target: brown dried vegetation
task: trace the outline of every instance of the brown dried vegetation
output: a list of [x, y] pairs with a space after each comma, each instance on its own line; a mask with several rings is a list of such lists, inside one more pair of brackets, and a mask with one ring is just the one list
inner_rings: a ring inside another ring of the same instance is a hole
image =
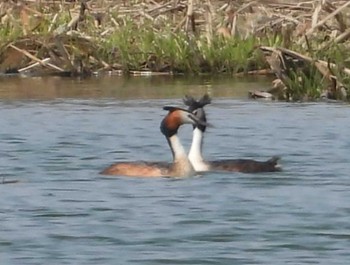
[[349, 49], [350, 1], [332, 1], [328, 0], [298, 1], [266, 0], [262, 1], [178, 0], [138, 0], [130, 1], [96, 0], [87, 1], [41, 0], [9, 0], [0, 2], [0, 73], [19, 73], [29, 75], [86, 75], [108, 71], [131, 74], [152, 73], [222, 72], [239, 73], [274, 73], [278, 79], [274, 84], [279, 84], [272, 89], [270, 94], [252, 92], [253, 97], [264, 95], [287, 100], [307, 100], [322, 97], [337, 99], [347, 99], [349, 80]]

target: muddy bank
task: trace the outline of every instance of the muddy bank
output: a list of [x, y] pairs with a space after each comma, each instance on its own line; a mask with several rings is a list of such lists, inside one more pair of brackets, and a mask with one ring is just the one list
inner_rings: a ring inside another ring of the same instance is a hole
[[[276, 78], [272, 90], [268, 91], [272, 98], [288, 100], [310, 100], [323, 96], [336, 99], [347, 100], [348, 74], [347, 68], [349, 63], [347, 59], [350, 30], [350, 2], [346, 1], [267, 1], [198, 1], [192, 0], [176, 1], [172, 0], [164, 1], [50, 1], [46, 2], [30, 0], [31, 1], [5, 1], [0, 4], [0, 73], [5, 74], [13, 73], [27, 76], [40, 75], [79, 76], [108, 73], [121, 74], [197, 74], [201, 73], [264, 74], [275, 74]], [[254, 91], [251, 95], [259, 97]]]

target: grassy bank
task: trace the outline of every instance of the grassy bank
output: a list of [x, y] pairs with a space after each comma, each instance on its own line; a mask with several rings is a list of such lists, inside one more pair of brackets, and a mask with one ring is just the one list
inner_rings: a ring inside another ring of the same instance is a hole
[[133, 1], [94, 0], [90, 1], [39, 1], [32, 0], [14, 2], [8, 1], [0, 3], [0, 73], [19, 73], [27, 75], [57, 75], [68, 76], [97, 74], [111, 71], [120, 74], [197, 74], [205, 73], [216, 74], [222, 73], [239, 74], [275, 74], [276, 79], [267, 94], [252, 93], [253, 97], [266, 96], [286, 100], [312, 100], [322, 97], [347, 100], [350, 80], [348, 43], [350, 19], [350, 4], [346, 1], [311, 1], [289, 4], [284, 1], [197, 1], [193, 0]]

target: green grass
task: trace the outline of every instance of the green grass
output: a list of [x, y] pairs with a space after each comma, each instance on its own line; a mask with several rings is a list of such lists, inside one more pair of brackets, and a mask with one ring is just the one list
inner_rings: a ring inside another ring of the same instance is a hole
[[176, 73], [187, 73], [191, 74], [206, 73], [234, 73], [249, 70], [250, 60], [254, 59], [254, 52], [255, 39], [251, 38], [243, 41], [234, 38], [227, 40], [218, 37], [214, 38], [211, 44], [208, 44], [205, 38], [197, 38], [181, 32], [175, 34], [171, 32], [170, 28], [155, 33], [152, 27], [146, 27], [138, 28], [130, 23], [126, 23], [125, 26], [116, 31], [105, 40], [100, 51], [102, 56], [110, 63], [116, 62], [120, 64], [125, 71], [132, 70], [141, 70], [142, 63], [146, 63], [153, 70], [158, 70], [167, 69]]
[[[111, 32], [102, 37], [101, 32], [105, 31], [105, 28], [97, 29], [91, 16], [87, 15], [85, 21], [79, 24], [79, 31], [85, 35], [93, 38], [92, 43], [85, 43], [80, 40], [76, 41], [65, 38], [65, 45], [73, 57], [86, 57], [86, 63], [89, 64], [88, 56], [83, 53], [92, 53], [95, 58], [100, 59], [126, 73], [130, 71], [170, 71], [174, 73], [189, 74], [193, 75], [205, 73], [212, 74], [226, 73], [231, 74], [245, 72], [269, 67], [261, 53], [255, 48], [259, 45], [263, 45], [275, 47], [282, 47], [287, 44], [287, 48], [316, 59], [321, 59], [336, 64], [332, 69], [332, 74], [336, 76], [338, 80], [346, 86], [350, 86], [350, 77], [342, 70], [350, 67], [350, 54], [347, 47], [342, 44], [333, 44], [325, 49], [321, 49], [323, 36], [310, 41], [308, 48], [303, 47], [288, 39], [278, 32], [270, 31], [246, 39], [234, 38], [225, 38], [214, 35], [209, 44], [203, 34], [194, 35], [181, 31], [173, 32], [174, 24], [169, 20], [162, 21], [157, 27], [152, 21], [145, 19], [141, 26], [131, 18], [118, 18], [117, 14], [112, 14], [119, 26], [113, 25]], [[289, 69], [289, 77], [287, 93], [292, 100], [317, 99], [325, 90], [327, 81], [311, 63], [308, 70], [295, 68]], [[42, 19], [40, 23], [28, 36], [34, 36], [44, 42], [48, 42], [58, 30], [68, 24], [71, 19], [69, 11], [58, 12], [57, 18], [51, 26], [52, 19], [48, 18]], [[21, 23], [17, 21], [16, 23], [5, 23], [0, 28], [0, 51], [4, 50], [4, 45], [10, 42], [25, 37]], [[90, 68], [97, 67], [91, 63]]]
[[301, 70], [291, 71], [289, 75], [290, 80], [287, 85], [287, 96], [288, 100], [295, 101], [311, 101], [315, 100], [319, 98], [325, 89], [322, 84], [323, 84], [323, 77], [319, 71], [312, 65], [308, 70], [308, 74]]

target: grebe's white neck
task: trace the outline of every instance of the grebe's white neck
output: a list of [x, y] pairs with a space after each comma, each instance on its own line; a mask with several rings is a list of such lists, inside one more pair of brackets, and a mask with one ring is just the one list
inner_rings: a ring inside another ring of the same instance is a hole
[[177, 135], [178, 134], [175, 134], [168, 138], [167, 137], [173, 156], [173, 174], [177, 176], [189, 176], [194, 175], [195, 171], [195, 170], [187, 156], [186, 152]]
[[173, 154], [173, 158], [175, 162], [176, 161], [185, 157], [187, 158], [185, 149], [184, 148], [180, 141], [179, 136], [178, 138], [177, 134], [175, 134], [167, 139], [169, 139], [169, 144]]
[[190, 150], [188, 157], [194, 168], [197, 172], [201, 172], [210, 170], [209, 169], [209, 165], [205, 163], [202, 154], [203, 136], [203, 132], [199, 129], [196, 127], [193, 131], [193, 135], [192, 142]]

